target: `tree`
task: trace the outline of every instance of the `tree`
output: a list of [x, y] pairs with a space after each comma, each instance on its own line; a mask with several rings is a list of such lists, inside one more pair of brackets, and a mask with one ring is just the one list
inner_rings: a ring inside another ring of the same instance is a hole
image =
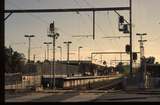
[[43, 63], [39, 60], [35, 63], [39, 64]]
[[157, 64], [159, 64], [159, 62], [154, 63]]
[[154, 64], [155, 60], [155, 57], [149, 56], [151, 57], [149, 57], [145, 59], [147, 64]]
[[7, 48], [5, 46], [5, 72], [7, 72], [11, 71], [11, 65], [12, 63], [11, 58], [13, 51], [13, 49], [11, 47]]
[[25, 60], [24, 55], [25, 54], [19, 53], [16, 51], [15, 51], [12, 56], [12, 66], [11, 67], [14, 72], [21, 72], [22, 68], [23, 65]]
[[24, 66], [25, 61], [25, 57], [23, 53], [20, 53], [16, 51], [12, 51], [14, 50], [10, 47], [8, 48], [5, 47], [5, 61], [6, 59], [5, 64], [6, 71], [5, 72], [13, 73], [17, 72], [21, 72], [22, 71], [22, 67]]
[[118, 62], [120, 63], [116, 66], [117, 71], [121, 73], [124, 71], [124, 67], [122, 62]]

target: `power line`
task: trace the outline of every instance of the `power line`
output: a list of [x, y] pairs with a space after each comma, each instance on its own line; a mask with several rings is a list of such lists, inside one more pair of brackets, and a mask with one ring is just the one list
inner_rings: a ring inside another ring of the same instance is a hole
[[[107, 11], [107, 18], [109, 25], [109, 26], [112, 28], [110, 29], [114, 29], [109, 16], [110, 16], [109, 13], [109, 11]], [[114, 36], [115, 34], [115, 32], [112, 30], [113, 34]]]
[[[82, 15], [82, 14], [79, 13], [79, 11], [77, 11], [77, 15], [78, 13], [79, 15], [82, 19], [81, 19], [84, 24], [87, 24]], [[76, 6], [77, 4], [80, 8], [81, 6], [78, 1], [74, 0], [73, 0], [76, 4]]]
[[92, 35], [74, 35], [71, 37], [88, 37], [86, 38], [91, 37], [92, 37]]
[[[78, 10], [77, 12], [82, 19], [81, 19], [85, 25], [86, 23], [85, 19], [84, 19], [82, 14], [81, 13], [80, 14]], [[81, 8], [81, 6], [78, 1], [74, 0], [73, 1]]]
[[[79, 38], [77, 41], [79, 41], [79, 42], [82, 40], [82, 38], [89, 38], [90, 37], [90, 35], [75, 35], [71, 37], [76, 37], [76, 38]], [[81, 13], [79, 13], [79, 11], [77, 11], [77, 13], [80, 16], [81, 20], [84, 24], [89, 25], [87, 24], [87, 21]], [[81, 8], [81, 6], [80, 3], [77, 0], [73, 0]], [[90, 18], [89, 18], [89, 21], [91, 21], [92, 22], [92, 20], [90, 20]], [[88, 14], [87, 14], [88, 15]], [[90, 16], [89, 16], [90, 17]], [[92, 35], [93, 36], [93, 35]], [[83, 40], [84, 41], [84, 40]]]
[[[102, 28], [96, 23], [94, 24], [98, 27], [96, 28], [100, 28], [99, 29], [103, 35], [104, 33], [104, 32]], [[88, 2], [85, 0], [85, 3], [90, 7], [95, 7], [93, 6]], [[74, 0], [75, 3], [81, 7], [78, 1]], [[87, 14], [89, 20], [92, 21], [90, 18], [91, 17]], [[81, 13], [80, 15], [82, 16]]]
[[118, 38], [120, 39], [121, 38], [129, 38], [129, 36], [109, 36], [105, 37], [102, 38]]
[[[41, 21], [39, 22], [42, 22], [48, 25], [48, 22], [47, 22], [38, 16], [31, 14], [27, 14], [31, 16], [32, 16], [32, 17], [37, 19]], [[22, 9], [23, 8], [19, 6], [11, 1], [8, 1], [9, 4], [12, 5], [18, 9]]]
[[[94, 24], [95, 24], [98, 29], [99, 29], [102, 34], [104, 34], [104, 32], [100, 26], [95, 22]], [[91, 5], [88, 1], [84, 0], [84, 1], [89, 7], [93, 7], [93, 8], [95, 7]], [[90, 22], [91, 21], [92, 23], [92, 20], [89, 14], [87, 14], [87, 16]], [[77, 2], [79, 6], [81, 5]], [[77, 0], [75, 0], [75, 1], [76, 1]], [[94, 44], [94, 46], [95, 46], [95, 45]]]
[[[25, 15], [29, 15], [37, 20], [39, 20], [39, 22], [43, 23], [47, 25], [49, 25], [47, 24], [49, 23], [44, 20], [39, 16], [31, 14], [27, 14]], [[16, 4], [11, 1], [8, 1], [9, 4], [17, 8], [18, 9], [22, 9], [22, 7]], [[41, 34], [41, 42], [43, 38], [42, 39], [43, 36]]]
[[87, 0], [83, 0], [88, 6], [93, 7], [94, 7], [94, 6], [90, 4]]
[[26, 44], [25, 42], [16, 42], [14, 43], [15, 42], [11, 43], [11, 45], [15, 45]]
[[[98, 27], [102, 34], [104, 34], [104, 32], [102, 28], [101, 28], [99, 24], [96, 23], [94, 24]], [[94, 8], [94, 6], [90, 4], [87, 0], [82, 0], [85, 1], [86, 4], [90, 7]], [[89, 15], [86, 16], [91, 17]]]
[[[31, 14], [27, 14], [25, 15], [29, 15], [37, 20], [39, 20], [39, 22], [43, 23], [47, 25], [50, 24], [39, 16]], [[23, 8], [19, 6], [11, 1], [8, 1], [9, 4], [17, 8], [17, 9], [21, 9]], [[41, 34], [41, 42], [43, 42], [43, 37], [42, 39], [43, 36]], [[67, 32], [65, 32], [61, 29], [58, 30], [64, 33], [65, 33]], [[48, 30], [47, 28], [47, 32], [48, 34]], [[84, 23], [85, 23], [85, 22], [84, 21]], [[68, 34], [69, 33], [67, 33], [67, 34]]]
[[[113, 25], [111, 22], [110, 15], [109, 16], [109, 11], [107, 11], [107, 18], [109, 25], [111, 28], [113, 35], [115, 35], [115, 30], [114, 32], [113, 28], [114, 30]], [[113, 42], [111, 38], [109, 39], [111, 39], [111, 43], [114, 43], [116, 42]], [[116, 48], [116, 46], [113, 44], [113, 46], [115, 46], [114, 48]], [[116, 45], [121, 46], [119, 44]]]

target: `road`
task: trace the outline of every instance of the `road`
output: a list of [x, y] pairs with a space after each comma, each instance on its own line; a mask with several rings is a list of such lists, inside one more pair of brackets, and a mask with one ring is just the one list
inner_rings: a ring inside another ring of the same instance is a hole
[[5, 102], [147, 102], [160, 102], [160, 91], [156, 92], [130, 92], [110, 90], [105, 91], [103, 90], [85, 90], [81, 91], [73, 90], [68, 91], [66, 90], [58, 90], [60, 91], [53, 92], [49, 91], [44, 92], [40, 92], [36, 93], [34, 92], [26, 94], [22, 94], [21, 92], [21, 96], [17, 94], [17, 97], [14, 93], [14, 97], [7, 97], [9, 95], [6, 95], [6, 98]]

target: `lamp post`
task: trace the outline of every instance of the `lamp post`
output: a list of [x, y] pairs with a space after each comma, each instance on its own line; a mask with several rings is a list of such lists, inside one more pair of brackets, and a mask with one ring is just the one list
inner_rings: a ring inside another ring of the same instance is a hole
[[60, 49], [60, 61], [62, 61], [62, 47], [60, 46], [58, 46], [56, 47]]
[[73, 42], [69, 41], [67, 42], [65, 42], [63, 43], [67, 45], [67, 63], [69, 63], [69, 45]]
[[50, 37], [53, 39], [53, 61], [52, 66], [53, 64], [51, 74], [53, 74], [53, 82], [52, 81], [52, 77], [51, 79], [51, 83], [54, 83], [51, 85], [53, 85], [53, 89], [55, 89], [56, 88], [55, 83], [55, 71], [54, 67], [55, 65], [55, 42], [57, 38], [58, 40], [59, 34], [60, 33], [55, 33], [54, 28], [55, 30], [54, 24], [54, 20], [53, 23], [50, 24], [50, 31], [51, 33], [47, 36]]
[[52, 44], [52, 42], [44, 42], [45, 45], [46, 43], [47, 49], [47, 60], [49, 60], [49, 44]]
[[65, 42], [63, 43], [67, 45], [67, 71], [66, 69], [67, 73], [67, 77], [68, 75], [68, 70], [69, 58], [69, 45], [73, 42], [69, 41], [67, 42]]
[[80, 49], [84, 47], [80, 46], [78, 48], [78, 62], [80, 62]]
[[23, 37], [27, 37], [29, 41], [28, 54], [28, 63], [30, 63], [30, 55], [31, 49], [30, 51], [31, 42], [31, 38], [36, 36], [34, 35], [26, 35]]

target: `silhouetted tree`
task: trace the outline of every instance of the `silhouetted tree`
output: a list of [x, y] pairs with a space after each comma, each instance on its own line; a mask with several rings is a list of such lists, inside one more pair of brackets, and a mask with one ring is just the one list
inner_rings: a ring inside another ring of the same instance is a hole
[[41, 64], [42, 62], [38, 60], [36, 63]]
[[6, 71], [5, 72], [13, 73], [17, 72], [21, 72], [22, 71], [22, 67], [23, 67], [25, 62], [25, 58], [24, 54], [20, 53], [16, 51], [12, 51], [14, 50], [10, 47], [9, 48], [5, 48], [5, 65]]
[[159, 64], [159, 62], [154, 63], [157, 64]]
[[154, 64], [155, 60], [155, 57], [149, 56], [151, 57], [149, 57], [145, 59], [147, 64]]
[[13, 49], [11, 47], [7, 48], [5, 46], [5, 72], [7, 72], [11, 71], [11, 67], [10, 69], [12, 63], [11, 62], [11, 58], [13, 51]]
[[119, 63], [116, 67], [117, 71], [119, 71], [121, 74], [124, 70], [123, 64], [124, 63], [120, 62]]
[[50, 61], [48, 60], [44, 60], [44, 63], [50, 63]]

